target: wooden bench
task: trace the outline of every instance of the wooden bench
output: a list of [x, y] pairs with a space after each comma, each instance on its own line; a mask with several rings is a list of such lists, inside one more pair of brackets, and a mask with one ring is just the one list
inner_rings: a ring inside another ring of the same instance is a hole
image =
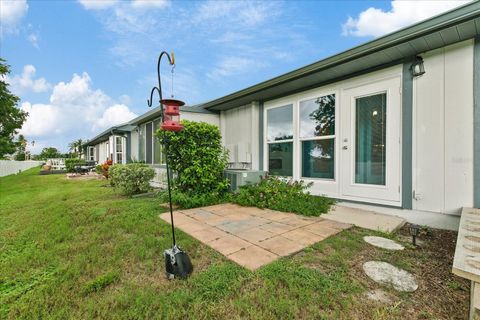
[[475, 311], [476, 309], [480, 310], [480, 209], [470, 208], [463, 208], [459, 226], [458, 235], [452, 271], [455, 275], [471, 280], [471, 288], [470, 311], [469, 319], [474, 319]]

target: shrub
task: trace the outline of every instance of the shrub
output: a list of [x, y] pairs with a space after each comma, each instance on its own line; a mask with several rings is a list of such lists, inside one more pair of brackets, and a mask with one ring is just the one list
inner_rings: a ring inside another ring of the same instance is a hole
[[80, 165], [84, 165], [86, 164], [85, 160], [77, 158], [68, 158], [66, 159], [65, 160], [65, 164], [67, 172], [75, 172], [75, 166]]
[[[231, 201], [231, 193], [220, 192], [202, 193], [185, 193], [179, 190], [172, 190], [172, 203], [173, 203], [185, 209], [194, 208], [213, 205], [217, 204]], [[160, 198], [162, 202], [169, 202], [168, 191], [163, 191], [165, 192], [160, 193]]]
[[154, 169], [145, 164], [134, 163], [130, 163], [125, 165], [119, 164], [114, 165], [110, 167], [108, 172], [110, 177], [112, 186], [117, 189], [123, 194], [127, 195], [131, 195], [146, 192], [150, 190], [150, 186], [149, 181], [154, 178], [155, 173]]
[[224, 177], [224, 170], [227, 164], [227, 154], [221, 143], [221, 136], [219, 127], [202, 122], [194, 122], [185, 120], [181, 122], [184, 126], [184, 130], [180, 132], [168, 132], [159, 130], [156, 134], [159, 139], [166, 139], [167, 143], [166, 150], [168, 154], [169, 167], [177, 174], [174, 180], [175, 187], [181, 191], [188, 194], [195, 193], [225, 192], [228, 187], [228, 181]]
[[328, 211], [334, 202], [333, 200], [322, 196], [312, 196], [307, 190], [312, 184], [305, 184], [304, 181], [286, 181], [277, 177], [271, 176], [267, 176], [261, 180], [259, 184], [248, 185], [241, 187], [238, 194], [233, 199], [234, 202], [243, 206], [255, 206], [261, 208], [269, 208], [275, 210], [287, 212], [292, 212], [307, 216], [317, 216]]

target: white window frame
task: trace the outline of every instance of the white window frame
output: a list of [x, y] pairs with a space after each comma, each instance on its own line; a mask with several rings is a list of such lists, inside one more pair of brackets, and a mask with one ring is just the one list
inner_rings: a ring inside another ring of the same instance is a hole
[[[124, 151], [123, 153], [124, 138], [121, 136], [114, 136], [115, 152], [115, 163], [119, 163], [120, 164], [124, 163]], [[118, 140], [116, 139], [120, 139], [120, 148], [118, 148]], [[118, 161], [118, 155], [120, 155], [122, 160]]]
[[[298, 141], [298, 177], [303, 180], [309, 180], [331, 182], [336, 182], [338, 179], [338, 153], [337, 149], [339, 126], [339, 112], [338, 108], [339, 104], [339, 93], [335, 90], [323, 90], [321, 91], [314, 92], [308, 96], [299, 98], [296, 102], [296, 114], [298, 119], [297, 123]], [[314, 137], [300, 138], [300, 128], [301, 124], [300, 117], [301, 108], [300, 107], [301, 103], [307, 101], [332, 94], [335, 95], [335, 133], [332, 135]], [[326, 140], [333, 139], [334, 143], [334, 179], [326, 178], [308, 177], [304, 177], [302, 168], [303, 162], [302, 141], [308, 141]]]
[[[292, 142], [292, 176], [280, 176], [278, 177], [290, 179], [295, 179], [296, 165], [296, 144], [295, 142], [297, 134], [296, 126], [296, 122], [295, 101], [291, 100], [284, 100], [271, 106], [264, 108], [264, 167], [268, 173], [270, 172], [269, 163], [269, 144], [284, 143]], [[268, 141], [268, 110], [283, 107], [292, 106], [292, 134], [293, 138], [284, 140], [272, 141]]]
[[95, 161], [95, 146], [88, 146], [88, 160], [91, 161]]

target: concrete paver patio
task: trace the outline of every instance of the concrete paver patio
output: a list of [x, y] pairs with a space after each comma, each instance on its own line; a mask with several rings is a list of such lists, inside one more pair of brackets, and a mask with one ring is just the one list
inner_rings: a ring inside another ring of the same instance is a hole
[[[253, 207], [243, 207], [233, 204], [222, 204], [207, 207], [176, 211], [174, 212], [175, 226], [202, 242], [223, 254], [230, 259], [250, 270], [254, 270], [283, 256], [288, 256], [341, 231], [352, 226], [350, 224], [327, 220], [320, 217], [305, 217], [294, 214]], [[163, 220], [170, 222], [170, 214], [167, 212], [160, 215]]]

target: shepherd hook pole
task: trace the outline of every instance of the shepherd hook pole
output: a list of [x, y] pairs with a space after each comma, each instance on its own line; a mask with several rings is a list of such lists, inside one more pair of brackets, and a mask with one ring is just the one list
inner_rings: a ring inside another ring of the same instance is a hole
[[[166, 51], [162, 51], [159, 56], [157, 64], [158, 87], [152, 88], [149, 101], [147, 99], [148, 106], [151, 107], [153, 100], [152, 101], [154, 91], [157, 91], [159, 95], [159, 102], [161, 109], [161, 119], [163, 123], [164, 111], [164, 107], [162, 101], [163, 97], [162, 96], [161, 80], [160, 71], [160, 66], [163, 55], [167, 56], [169, 63], [172, 67], [175, 63], [173, 51], [171, 57]], [[173, 213], [171, 193], [170, 180], [170, 173], [168, 161], [167, 144], [167, 140], [164, 132], [164, 141], [166, 162], [167, 180], [167, 184], [169, 199], [170, 216], [171, 222], [172, 236], [173, 246], [176, 246], [175, 232], [174, 225]]]

